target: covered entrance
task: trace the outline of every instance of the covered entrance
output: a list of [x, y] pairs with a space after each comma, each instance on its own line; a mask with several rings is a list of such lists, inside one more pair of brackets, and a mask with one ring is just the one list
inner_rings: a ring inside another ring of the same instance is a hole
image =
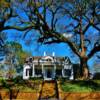
[[54, 66], [52, 65], [45, 65], [44, 68], [44, 72], [43, 70], [44, 73], [43, 74], [44, 80], [53, 80], [55, 77], [55, 73]]
[[46, 77], [48, 78], [52, 78], [53, 74], [51, 69], [47, 69], [46, 72]]

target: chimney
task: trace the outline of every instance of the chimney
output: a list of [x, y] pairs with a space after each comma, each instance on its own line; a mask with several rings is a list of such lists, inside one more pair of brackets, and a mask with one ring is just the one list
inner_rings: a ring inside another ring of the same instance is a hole
[[44, 50], [44, 56], [46, 56], [46, 52]]
[[55, 56], [55, 52], [53, 52], [52, 54], [53, 58]]

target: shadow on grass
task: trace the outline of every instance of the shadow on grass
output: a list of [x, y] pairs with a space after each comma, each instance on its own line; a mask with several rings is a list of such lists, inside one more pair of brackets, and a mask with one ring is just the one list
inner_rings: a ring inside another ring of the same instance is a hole
[[[62, 88], [66, 92], [68, 91], [68, 92], [75, 92], [76, 91], [76, 92], [82, 92], [82, 89], [83, 89], [83, 91], [86, 91], [86, 92], [96, 92], [96, 91], [100, 91], [100, 82], [97, 82], [96, 80], [85, 80], [83, 81], [83, 80], [77, 80], [77, 81], [64, 81], [64, 82], [61, 82], [61, 86]], [[74, 89], [76, 89], [75, 91]], [[73, 90], [74, 90], [74, 91]]]
[[64, 98], [63, 96], [61, 100], [100, 100], [100, 93], [95, 93], [91, 92], [93, 93], [66, 93], [66, 95], [64, 95]]
[[97, 81], [90, 80], [86, 80], [88, 81], [71, 81], [71, 84], [75, 84], [81, 87], [83, 87], [83, 86], [87, 88], [89, 88], [93, 91], [91, 92], [100, 91], [100, 83], [95, 82]]
[[0, 100], [4, 100], [3, 99], [0, 93]]
[[[5, 94], [8, 95], [9, 93], [9, 100], [11, 100], [16, 99], [19, 92], [19, 89], [16, 89], [16, 90], [12, 88], [15, 84], [15, 83], [11, 81], [13, 80], [8, 80], [10, 81], [6, 80], [8, 81], [2, 80], [2, 87], [8, 90], [8, 93]], [[0, 100], [2, 100], [2, 97], [0, 93], [0, 98], [1, 96]], [[4, 98], [3, 97], [3, 99], [4, 99]]]
[[[37, 90], [38, 92], [40, 83], [37, 79], [36, 81], [32, 80], [25, 80], [18, 78], [19, 79], [14, 78], [16, 79], [4, 80], [1, 81], [2, 86], [1, 86], [3, 90], [4, 88], [4, 92], [6, 88], [7, 92], [8, 91], [6, 95], [5, 96], [6, 97], [10, 100], [14, 100], [13, 99], [15, 100], [17, 97], [19, 92], [23, 91], [26, 92], [30, 92], [35, 90], [36, 92]], [[2, 94], [0, 94], [0, 100], [4, 99], [4, 97], [2, 99]]]

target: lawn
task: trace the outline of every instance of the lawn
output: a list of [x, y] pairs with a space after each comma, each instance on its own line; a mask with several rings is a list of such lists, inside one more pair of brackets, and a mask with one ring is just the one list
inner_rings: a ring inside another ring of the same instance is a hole
[[65, 92], [96, 92], [100, 91], [100, 80], [90, 80], [86, 81], [62, 81], [60, 82], [61, 90]]
[[34, 79], [27, 80], [17, 79], [13, 79], [9, 81], [9, 80], [0, 79], [0, 90], [4, 90], [8, 91], [12, 89], [13, 90], [19, 90], [21, 93], [21, 91], [24, 92], [37, 92], [41, 90], [39, 90], [41, 83], [42, 85], [42, 80], [38, 79], [34, 80]]
[[[85, 81], [79, 80], [75, 81], [65, 80], [58, 80], [59, 82], [60, 87], [62, 91], [67, 92], [96, 92], [100, 91], [100, 80], [89, 80]], [[19, 78], [20, 79], [14, 79], [9, 82], [10, 81], [6, 80], [0, 79], [0, 90], [2, 89], [10, 91], [8, 90], [12, 89], [17, 90], [25, 92], [38, 92], [40, 91], [40, 87], [42, 83], [43, 80], [39, 79], [34, 79], [26, 80], [26, 81]]]

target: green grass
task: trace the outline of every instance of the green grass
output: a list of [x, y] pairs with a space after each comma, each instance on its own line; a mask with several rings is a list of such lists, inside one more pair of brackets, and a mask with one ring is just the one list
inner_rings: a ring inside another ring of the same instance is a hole
[[61, 84], [61, 89], [65, 92], [96, 92], [100, 91], [100, 80], [92, 80], [90, 81], [69, 81], [61, 82], [61, 83], [60, 86]]
[[6, 81], [8, 80], [1, 80], [0, 85], [1, 83], [2, 90], [7, 90], [8, 91], [12, 89], [15, 90], [17, 90], [25, 92], [35, 92], [39, 91], [39, 86], [42, 84], [42, 80], [25, 80], [27, 81], [20, 79], [16, 80], [18, 79], [13, 79], [13, 81], [12, 79], [10, 83], [8, 82]]

